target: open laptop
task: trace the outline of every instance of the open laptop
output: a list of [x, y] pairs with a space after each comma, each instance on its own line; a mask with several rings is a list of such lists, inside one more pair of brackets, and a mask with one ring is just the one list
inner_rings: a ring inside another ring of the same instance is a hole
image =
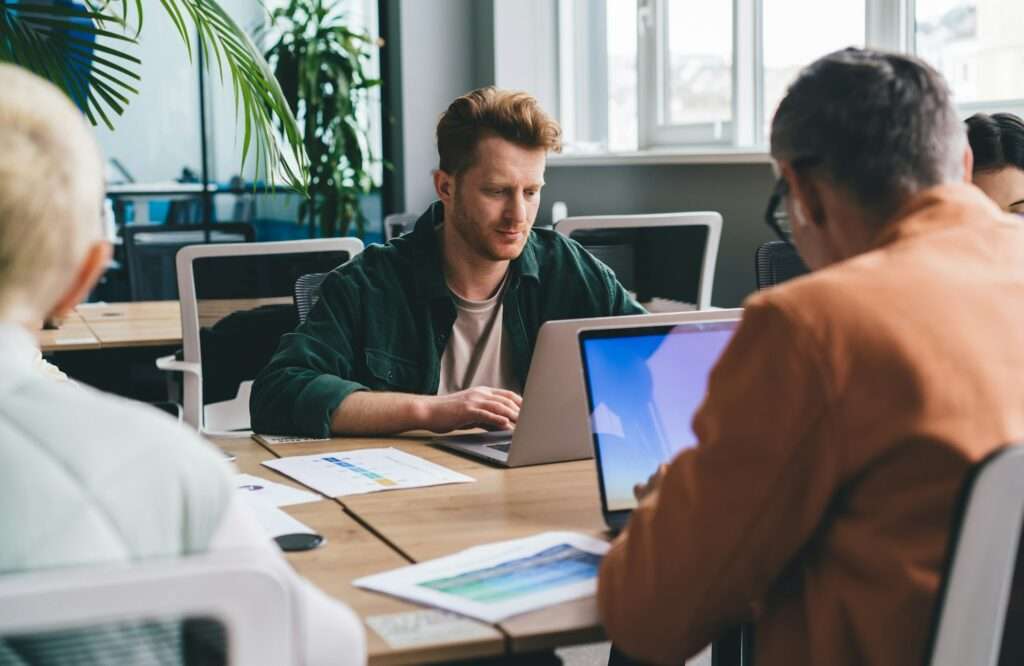
[[679, 452], [697, 443], [691, 426], [694, 414], [704, 399], [710, 372], [731, 338], [740, 320], [734, 313], [724, 316], [720, 316], [659, 326], [606, 328], [580, 331], [579, 338], [589, 417], [587, 421], [592, 437], [605, 522], [614, 531], [622, 530], [637, 502], [633, 493], [633, 485], [647, 480], [660, 464], [667, 462]]
[[731, 309], [549, 321], [542, 326], [539, 332], [523, 395], [523, 403], [515, 431], [440, 436], [432, 441], [438, 446], [501, 466], [516, 467], [589, 458], [593, 456], [593, 445], [587, 421], [587, 410], [577, 344], [577, 336], [581, 330], [598, 327], [627, 328], [677, 324], [682, 322], [730, 319], [737, 320], [743, 310]]

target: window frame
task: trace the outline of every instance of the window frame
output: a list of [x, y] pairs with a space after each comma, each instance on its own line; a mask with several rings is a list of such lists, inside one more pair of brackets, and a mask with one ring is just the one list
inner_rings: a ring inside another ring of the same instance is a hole
[[[666, 71], [668, 20], [668, 0], [637, 0], [637, 150], [632, 155], [676, 152], [689, 155], [754, 154], [766, 151], [768, 138], [765, 131], [764, 68], [763, 0], [732, 0], [732, 118], [716, 137], [713, 123], [673, 124], [661, 121], [666, 116], [667, 88]], [[865, 0], [864, 43], [866, 47], [912, 54], [916, 52], [916, 0]], [[560, 65], [561, 116], [573, 116], [580, 107], [579, 90], [564, 90], [575, 86], [569, 54], [563, 50]], [[966, 117], [975, 112], [998, 110], [1024, 115], [1024, 98], [957, 104], [957, 112]], [[566, 6], [572, 0], [561, 0], [560, 21], [571, 19]], [[618, 154], [612, 151], [593, 152], [592, 147], [585, 152], [595, 158]], [[603, 36], [589, 44], [591, 49], [604, 45]], [[563, 118], [565, 124], [574, 127], [573, 119]], [[573, 131], [567, 138], [571, 144]]]

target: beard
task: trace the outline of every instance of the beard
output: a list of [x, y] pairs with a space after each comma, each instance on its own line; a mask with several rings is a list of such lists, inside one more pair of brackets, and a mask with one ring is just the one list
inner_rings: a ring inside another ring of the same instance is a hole
[[450, 223], [455, 233], [466, 247], [479, 257], [491, 261], [505, 261], [512, 260], [518, 257], [525, 246], [529, 231], [524, 234], [522, 238], [514, 242], [503, 240], [497, 230], [501, 226], [475, 219], [461, 200], [460, 196], [456, 194], [452, 207]]

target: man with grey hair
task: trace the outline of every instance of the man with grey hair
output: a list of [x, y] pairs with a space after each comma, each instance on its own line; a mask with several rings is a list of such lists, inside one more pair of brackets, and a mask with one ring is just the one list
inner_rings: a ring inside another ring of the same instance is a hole
[[[238, 497], [222, 456], [194, 433], [153, 408], [48, 377], [35, 366], [40, 349], [35, 335], [45, 317], [65, 314], [87, 295], [111, 257], [109, 245], [102, 237], [101, 212], [104, 193], [101, 156], [83, 116], [57, 88], [23, 69], [0, 63], [0, 271], [0, 479], [0, 576], [35, 570], [170, 558], [208, 551], [225, 551], [277, 573], [290, 589], [293, 626], [280, 628], [295, 635], [297, 663], [364, 664], [365, 637], [359, 621], [348, 608], [330, 599], [295, 574]], [[136, 623], [119, 623], [40, 637], [27, 636], [0, 638], [0, 663], [161, 664], [181, 663], [189, 646], [182, 638], [181, 623], [172, 618], [147, 618]]]
[[627, 657], [678, 664], [737, 623], [753, 621], [758, 666], [810, 664], [910, 664], [922, 662], [956, 501], [969, 468], [994, 450], [1024, 435], [1024, 228], [969, 183], [971, 155], [942, 77], [919, 59], [852, 48], [827, 55], [805, 69], [789, 89], [773, 120], [771, 148], [780, 176], [765, 219], [784, 240], [793, 242], [812, 273], [748, 298], [742, 323], [711, 375], [706, 398], [693, 423], [700, 444], [684, 452], [636, 490], [641, 504], [602, 563], [598, 592], [601, 615], [611, 638]]

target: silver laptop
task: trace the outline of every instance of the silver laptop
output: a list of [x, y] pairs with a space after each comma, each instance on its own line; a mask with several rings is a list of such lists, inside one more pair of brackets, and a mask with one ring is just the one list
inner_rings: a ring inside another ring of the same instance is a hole
[[549, 321], [542, 326], [539, 332], [523, 395], [523, 403], [515, 431], [439, 436], [432, 443], [444, 448], [505, 467], [516, 467], [591, 458], [593, 451], [577, 338], [579, 331], [594, 328], [620, 328], [668, 325], [691, 321], [720, 320], [739, 320], [742, 309], [729, 309]]

